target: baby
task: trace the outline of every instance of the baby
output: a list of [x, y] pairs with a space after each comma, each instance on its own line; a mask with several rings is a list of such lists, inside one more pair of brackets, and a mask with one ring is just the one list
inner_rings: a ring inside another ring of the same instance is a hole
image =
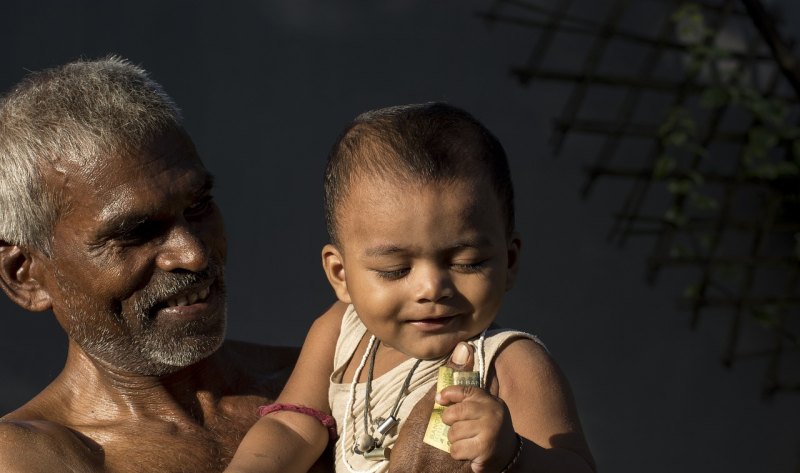
[[[467, 462], [474, 472], [539, 471], [594, 472], [594, 463], [583, 436], [567, 382], [537, 338], [523, 332], [500, 329], [492, 324], [517, 273], [521, 240], [514, 227], [513, 190], [505, 152], [496, 138], [471, 115], [448, 104], [433, 103], [385, 108], [361, 114], [341, 135], [330, 154], [325, 175], [325, 210], [330, 242], [322, 250], [322, 266], [339, 300], [347, 305], [346, 311], [331, 310], [312, 324], [296, 367], [276, 404], [262, 407], [262, 417], [243, 440], [227, 472], [306, 472], [335, 436], [336, 471], [389, 471], [389, 454], [410, 410], [437, 382], [438, 370], [451, 357], [462, 360], [472, 357], [478, 370], [478, 386], [450, 386], [436, 394], [436, 403], [445, 407], [440, 419], [450, 428], [444, 441], [456, 468]], [[424, 442], [420, 432], [411, 442]], [[398, 456], [392, 462], [410, 462]], [[416, 453], [432, 447], [420, 445]]]

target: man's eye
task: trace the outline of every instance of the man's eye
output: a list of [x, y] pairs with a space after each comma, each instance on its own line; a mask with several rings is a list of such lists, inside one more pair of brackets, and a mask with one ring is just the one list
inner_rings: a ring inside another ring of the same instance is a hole
[[158, 222], [152, 221], [147, 221], [139, 224], [132, 228], [125, 230], [118, 235], [117, 240], [129, 244], [137, 244], [145, 242], [157, 237], [159, 235], [164, 232], [164, 225]]
[[208, 212], [211, 207], [213, 202], [213, 198], [211, 196], [207, 196], [198, 202], [190, 206], [184, 211], [184, 215], [188, 218], [198, 217], [203, 215]]
[[374, 270], [378, 277], [382, 279], [391, 280], [396, 280], [401, 278], [405, 276], [410, 272], [410, 268], [398, 268], [400, 269], [384, 270]]

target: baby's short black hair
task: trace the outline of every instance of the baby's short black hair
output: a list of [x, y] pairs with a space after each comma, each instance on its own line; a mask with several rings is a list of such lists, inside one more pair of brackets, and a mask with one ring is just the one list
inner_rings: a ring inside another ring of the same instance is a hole
[[506, 154], [498, 139], [482, 124], [466, 111], [444, 103], [433, 102], [382, 108], [361, 114], [342, 132], [330, 151], [324, 177], [324, 198], [326, 225], [331, 242], [338, 245], [338, 212], [356, 178], [366, 176], [393, 179], [410, 183], [428, 183], [488, 179], [501, 203], [508, 236], [515, 230], [513, 188]]

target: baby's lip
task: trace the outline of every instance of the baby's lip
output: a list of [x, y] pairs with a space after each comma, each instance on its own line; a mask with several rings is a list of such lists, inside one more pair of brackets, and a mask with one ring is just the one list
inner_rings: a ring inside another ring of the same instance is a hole
[[422, 316], [410, 318], [405, 321], [409, 322], [441, 323], [448, 321], [458, 316], [458, 314], [440, 314], [436, 315]]
[[424, 318], [418, 318], [409, 320], [407, 324], [417, 330], [424, 332], [438, 333], [444, 331], [448, 331], [452, 330], [453, 326], [452, 324], [457, 324], [458, 316], [456, 315], [435, 315]]

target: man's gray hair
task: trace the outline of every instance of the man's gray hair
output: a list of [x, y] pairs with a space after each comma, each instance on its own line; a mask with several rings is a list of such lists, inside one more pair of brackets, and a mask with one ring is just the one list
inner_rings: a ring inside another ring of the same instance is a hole
[[115, 55], [97, 60], [79, 60], [59, 67], [31, 73], [0, 100], [0, 239], [11, 244], [37, 249], [50, 255], [53, 227], [61, 211], [60, 189], [47, 188], [42, 177], [44, 167], [64, 159], [77, 163], [89, 163], [104, 156], [134, 153], [151, 139], [166, 131], [182, 129], [180, 111], [160, 85], [151, 79], [146, 71]]

